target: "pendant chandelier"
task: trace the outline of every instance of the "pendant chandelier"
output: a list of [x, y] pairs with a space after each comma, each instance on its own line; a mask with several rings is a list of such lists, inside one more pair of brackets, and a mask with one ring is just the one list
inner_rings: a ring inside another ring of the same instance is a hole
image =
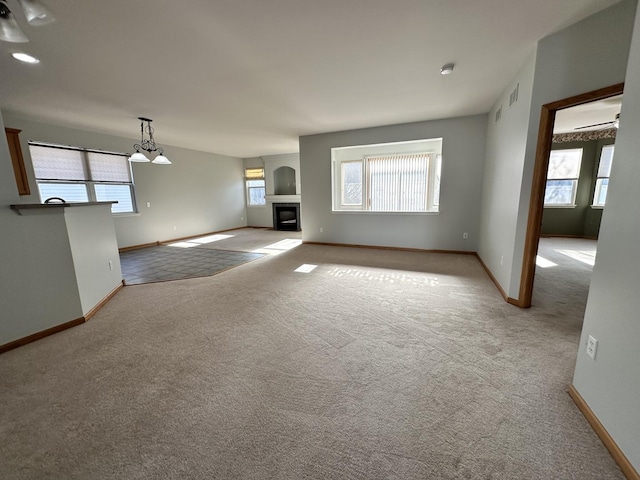
[[[136, 151], [129, 159], [130, 162], [150, 162], [156, 164], [171, 164], [168, 158], [163, 155], [163, 148], [157, 146], [153, 137], [153, 129], [151, 125], [152, 120], [144, 117], [138, 117], [141, 122], [141, 139], [140, 143], [133, 144]], [[158, 154], [152, 162], [146, 155], [140, 151], [144, 150], [150, 154], [154, 152], [158, 152]], [[144, 138], [146, 133], [148, 138]]]
[[[30, 42], [28, 38], [20, 28], [15, 19], [5, 0], [0, 0], [0, 40], [15, 43], [23, 43]], [[28, 23], [33, 26], [38, 26], [45, 25], [54, 21], [55, 17], [51, 11], [39, 0], [17, 0], [22, 8], [25, 17]]]

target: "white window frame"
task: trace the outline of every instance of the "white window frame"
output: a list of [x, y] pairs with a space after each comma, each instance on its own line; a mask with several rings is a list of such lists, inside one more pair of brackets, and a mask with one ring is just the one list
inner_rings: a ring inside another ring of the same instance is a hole
[[[332, 160], [333, 199], [333, 212], [348, 212], [402, 214], [430, 214], [439, 213], [439, 190], [439, 184], [437, 189], [436, 184], [440, 177], [442, 157], [441, 153], [429, 151], [390, 153], [365, 155], [357, 159], [350, 158], [341, 160]], [[382, 157], [408, 156], [411, 155], [428, 156], [427, 167], [426, 203], [424, 210], [411, 210], [407, 211], [399, 210], [372, 210], [370, 194], [371, 182], [369, 164], [370, 159]], [[344, 165], [348, 163], [357, 163], [362, 164], [362, 199], [361, 204], [344, 204], [343, 178]]]
[[[568, 203], [548, 203], [544, 202], [544, 208], [576, 208], [576, 200], [579, 180], [582, 164], [583, 152], [583, 148], [576, 148], [572, 149], [563, 149], [551, 150], [550, 157], [554, 155], [554, 153], [559, 155], [564, 154], [565, 155], [570, 152], [579, 152], [580, 157], [578, 158], [577, 173], [575, 177], [558, 178], [547, 178], [545, 189], [545, 201], [546, 199], [546, 188], [550, 181], [572, 181], [571, 201]], [[546, 176], [548, 177], [548, 171]]]
[[117, 212], [112, 212], [113, 215], [129, 215], [138, 213], [133, 175], [131, 165], [128, 159], [130, 155], [123, 153], [113, 152], [62, 145], [53, 144], [38, 142], [28, 142], [28, 146], [32, 146], [81, 152], [82, 158], [82, 166], [86, 176], [91, 177], [91, 172], [88, 153], [94, 153], [118, 156], [122, 156], [127, 165], [130, 182], [126, 182], [82, 180], [52, 179], [41, 179], [36, 177], [36, 182], [38, 186], [38, 194], [42, 204], [47, 199], [42, 197], [39, 185], [48, 184], [84, 185], [87, 193], [87, 202], [98, 202], [95, 185], [120, 185], [129, 187], [132, 209], [131, 211]]
[[592, 207], [597, 208], [604, 208], [606, 201], [606, 193], [605, 196], [604, 201], [600, 202], [598, 200], [600, 197], [604, 180], [609, 181], [610, 175], [606, 176], [600, 174], [600, 164], [604, 155], [605, 150], [612, 150], [611, 155], [612, 156], [611, 165], [613, 162], [613, 158], [615, 150], [615, 144], [610, 144], [602, 147], [598, 164], [598, 169], [596, 172], [596, 180], [592, 204]]
[[[264, 168], [258, 167], [245, 168], [245, 178], [246, 200], [247, 206], [253, 208], [266, 208], [266, 184], [264, 174]], [[263, 197], [265, 203], [252, 203], [251, 191], [255, 189], [262, 189], [265, 193]], [[261, 181], [262, 186], [250, 185], [250, 183], [255, 181]]]

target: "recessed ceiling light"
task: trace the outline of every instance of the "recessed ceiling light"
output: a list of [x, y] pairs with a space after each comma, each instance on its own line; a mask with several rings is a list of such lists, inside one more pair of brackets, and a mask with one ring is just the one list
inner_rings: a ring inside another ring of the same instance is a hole
[[15, 59], [25, 63], [36, 64], [40, 62], [40, 60], [30, 55], [23, 53], [12, 53], [12, 55]]
[[454, 69], [454, 65], [453, 63], [449, 63], [444, 65], [441, 67], [441, 74], [443, 75], [447, 75], [452, 73]]

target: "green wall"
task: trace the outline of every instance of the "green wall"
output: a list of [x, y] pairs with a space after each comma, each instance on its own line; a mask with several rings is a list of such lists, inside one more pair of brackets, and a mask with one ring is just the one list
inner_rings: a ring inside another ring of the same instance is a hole
[[599, 231], [602, 214], [602, 209], [595, 209], [591, 207], [595, 186], [599, 158], [603, 146], [614, 143], [615, 139], [596, 140], [576, 142], [556, 143], [552, 144], [552, 150], [583, 148], [583, 154], [576, 198], [576, 208], [544, 208], [541, 230], [541, 235], [560, 235], [584, 237], [597, 237]]

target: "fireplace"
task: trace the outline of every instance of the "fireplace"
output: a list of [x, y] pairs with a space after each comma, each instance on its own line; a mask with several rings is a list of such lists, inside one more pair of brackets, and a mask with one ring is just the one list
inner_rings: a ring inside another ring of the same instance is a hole
[[295, 231], [301, 231], [300, 216], [300, 203], [273, 203], [273, 226], [274, 230]]

